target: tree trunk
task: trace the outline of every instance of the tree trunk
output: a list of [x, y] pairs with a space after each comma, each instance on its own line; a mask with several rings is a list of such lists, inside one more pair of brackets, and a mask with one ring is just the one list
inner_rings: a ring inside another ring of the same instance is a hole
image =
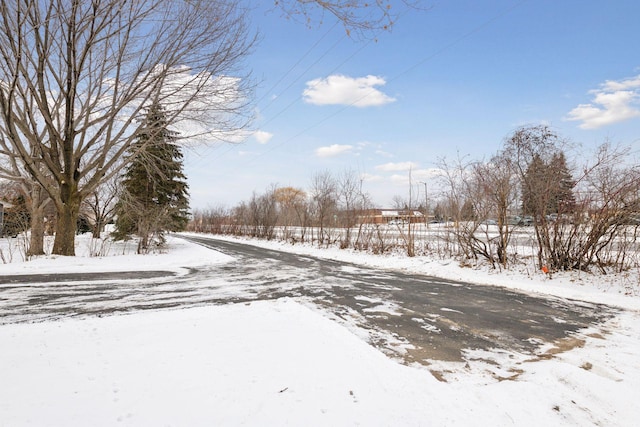
[[78, 194], [68, 196], [66, 202], [65, 200], [60, 204], [56, 206], [58, 216], [54, 244], [52, 253], [56, 255], [71, 256], [75, 256], [75, 237], [77, 229], [77, 222], [80, 204]]
[[39, 201], [38, 202], [34, 201], [31, 211], [31, 232], [29, 249], [27, 255], [30, 256], [44, 255], [44, 233], [45, 229], [44, 224], [44, 204]]
[[147, 218], [141, 219], [139, 221], [137, 229], [137, 234], [139, 238], [137, 252], [139, 254], [145, 254], [149, 252], [150, 236], [150, 230], [151, 228], [148, 216]]
[[44, 255], [44, 234], [45, 230], [44, 219], [44, 209], [47, 203], [46, 202], [48, 199], [44, 193], [43, 189], [38, 185], [33, 185], [29, 191], [30, 209], [30, 230], [31, 230], [29, 247], [27, 253], [28, 256]]
[[101, 232], [103, 227], [102, 223], [102, 219], [101, 217], [97, 215], [95, 221], [92, 232], [92, 237], [95, 238], [100, 238], [101, 236]]

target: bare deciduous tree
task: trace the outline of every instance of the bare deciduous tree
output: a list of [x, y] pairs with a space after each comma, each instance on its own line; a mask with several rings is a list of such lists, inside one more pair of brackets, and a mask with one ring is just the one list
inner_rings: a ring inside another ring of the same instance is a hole
[[[631, 218], [640, 208], [638, 200], [638, 184], [640, 177], [637, 165], [627, 165], [628, 149], [613, 149], [606, 143], [599, 147], [596, 157], [579, 169], [578, 175], [574, 178], [565, 163], [563, 149], [567, 143], [545, 126], [534, 126], [517, 129], [505, 143], [505, 152], [509, 155], [519, 177], [524, 198], [523, 209], [534, 216], [534, 227], [537, 246], [538, 265], [551, 271], [576, 269], [585, 270], [596, 264], [604, 273], [605, 267], [616, 264], [616, 259], [621, 259], [619, 249], [624, 249], [624, 239], [620, 239], [626, 230]], [[573, 194], [574, 185], [578, 195]]]
[[506, 267], [508, 260], [508, 248], [514, 224], [510, 220], [511, 213], [518, 209], [519, 181], [508, 156], [504, 152], [500, 152], [487, 163], [477, 163], [474, 167], [474, 178], [480, 186], [481, 193], [476, 196], [488, 202], [487, 213], [495, 216], [498, 234], [497, 238], [492, 238], [496, 246], [497, 262]]
[[459, 157], [452, 163], [443, 158], [439, 162], [439, 166], [444, 175], [446, 203], [445, 208], [446, 216], [453, 221], [453, 227], [447, 231], [444, 238], [450, 246], [454, 255], [462, 256], [466, 259], [477, 259], [480, 254], [491, 261], [492, 257], [487, 242], [477, 235], [480, 223], [489, 217], [489, 208], [483, 195], [483, 190], [473, 178], [473, 170], [475, 163]]
[[140, 124], [138, 119], [152, 100], [166, 106], [169, 123], [199, 133], [208, 132], [209, 138], [225, 139], [229, 132], [242, 128], [246, 121], [245, 111], [248, 80], [241, 78], [238, 67], [251, 45], [242, 11], [234, 1], [183, 0], [95, 0], [22, 0], [15, 2], [2, 2], [0, 9], [0, 135], [14, 156], [19, 158], [29, 177], [41, 186], [54, 203], [58, 218], [53, 253], [74, 256], [74, 236], [81, 202], [112, 174], [118, 173], [118, 163], [136, 137]]
[[633, 217], [640, 212], [640, 167], [636, 164], [630, 164], [626, 161], [629, 157], [629, 148], [614, 148], [606, 143], [599, 147], [596, 157], [591, 165], [587, 165], [583, 168], [584, 176], [577, 179], [581, 190], [576, 202], [577, 208], [574, 215], [554, 221], [553, 234], [557, 235], [562, 229], [567, 237], [563, 239], [555, 238], [546, 252], [555, 269], [588, 269], [593, 263], [604, 273], [605, 267], [616, 266], [621, 270], [625, 265], [619, 261], [624, 259], [625, 241], [624, 236], [632, 221]]
[[[352, 235], [353, 229], [358, 223], [359, 217], [361, 217], [368, 206], [368, 196], [362, 192], [362, 181], [355, 171], [351, 170], [346, 170], [340, 176], [337, 181], [337, 200], [340, 213], [341, 226], [344, 227], [344, 232], [340, 243], [342, 248], [350, 247], [352, 241]], [[363, 227], [359, 227], [355, 240], [358, 241]]]
[[116, 176], [108, 181], [102, 183], [87, 197], [83, 201], [82, 210], [88, 211], [93, 222], [93, 232], [92, 234], [94, 238], [99, 238], [101, 233], [104, 229], [105, 225], [109, 223], [115, 216], [117, 203], [120, 192], [118, 186]]
[[248, 204], [250, 219], [249, 223], [252, 227], [252, 231], [251, 235], [254, 237], [265, 238], [269, 240], [273, 239], [275, 235], [275, 230], [278, 220], [278, 210], [276, 194], [276, 186], [272, 185], [264, 194], [260, 195], [254, 193]]
[[330, 225], [330, 219], [336, 214], [337, 200], [337, 185], [336, 181], [329, 171], [317, 173], [312, 177], [310, 193], [313, 211], [315, 215], [316, 223], [319, 228], [318, 239], [320, 245], [325, 242], [330, 243], [330, 238], [327, 227]]
[[231, 212], [225, 206], [218, 206], [205, 209], [195, 209], [192, 215], [192, 219], [188, 225], [187, 230], [193, 232], [218, 234], [235, 233], [233, 228], [236, 224], [232, 220]]
[[554, 183], [550, 176], [540, 165], [550, 162], [551, 158], [562, 150], [567, 142], [546, 125], [534, 125], [519, 128], [506, 138], [504, 150], [505, 154], [510, 160], [515, 172], [519, 178], [523, 199], [523, 213], [532, 215], [534, 220], [534, 226], [538, 248], [538, 260], [540, 267], [543, 263], [545, 248], [550, 240], [545, 234], [549, 228], [547, 222], [547, 208], [550, 203]]
[[421, 0], [403, 0], [399, 1], [383, 0], [375, 0], [371, 1], [361, 0], [298, 0], [292, 1], [280, 0], [275, 2], [284, 12], [287, 17], [294, 18], [301, 17], [305, 24], [312, 25], [322, 22], [325, 14], [329, 14], [342, 23], [348, 35], [355, 34], [362, 37], [374, 36], [377, 32], [391, 29], [403, 10], [397, 7], [401, 4], [415, 10], [421, 9]]
[[20, 186], [21, 192], [25, 198], [30, 211], [30, 227], [31, 231], [29, 239], [29, 246], [27, 252], [27, 256], [41, 255], [44, 254], [45, 214], [45, 209], [51, 200], [43, 189], [39, 183], [33, 181], [26, 170], [22, 166], [19, 156], [14, 155], [6, 139], [0, 137], [0, 178], [13, 182]]
[[283, 232], [286, 239], [294, 242], [297, 240], [296, 233], [290, 233], [289, 227], [298, 227], [299, 231], [300, 239], [304, 241], [309, 219], [307, 197], [306, 193], [302, 189], [291, 187], [280, 187], [275, 190], [274, 195], [278, 204], [279, 212], [279, 222], [284, 228]]

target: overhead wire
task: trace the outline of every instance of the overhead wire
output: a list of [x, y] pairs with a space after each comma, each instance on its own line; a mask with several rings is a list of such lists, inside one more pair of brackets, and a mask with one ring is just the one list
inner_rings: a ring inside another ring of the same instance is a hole
[[[421, 66], [425, 63], [432, 60], [477, 33], [481, 31], [528, 1], [523, 0], [500, 12], [445, 45], [431, 54], [426, 56], [387, 80], [387, 82], [392, 82], [397, 80]], [[297, 139], [311, 130], [325, 123], [358, 103], [375, 92], [374, 88], [367, 93], [322, 118], [279, 143], [271, 145], [264, 151], [242, 162], [242, 165], [250, 164], [279, 148]], [[273, 91], [320, 43], [331, 32], [331, 28], [303, 54], [289, 69], [268, 91]], [[297, 82], [314, 66], [331, 52], [347, 36], [345, 35], [330, 47], [316, 60], [286, 86], [283, 92], [289, 89]], [[328, 74], [332, 74], [337, 70], [352, 59], [369, 45], [373, 39], [370, 39], [331, 70]], [[261, 125], [264, 126], [270, 123], [285, 112], [302, 99], [305, 95], [301, 94]], [[239, 144], [234, 143], [218, 157], [222, 157], [230, 151], [236, 148]], [[268, 95], [267, 91], [259, 101]], [[246, 142], [247, 137], [240, 144]], [[273, 101], [266, 105], [269, 107]]]
[[[260, 103], [269, 93], [273, 92], [282, 81], [307, 57], [328, 35], [332, 33], [339, 22], [337, 22], [330, 28], [286, 71], [278, 81], [273, 84], [257, 102]], [[346, 38], [346, 34], [338, 40], [332, 45], [310, 65], [288, 84], [282, 91], [283, 93], [290, 89], [293, 85], [303, 77], [308, 71], [325, 57], [333, 50]], [[242, 144], [247, 141], [250, 136], [247, 136], [237, 143], [231, 143], [228, 148], [221, 153], [217, 158], [222, 157]], [[199, 153], [200, 160], [192, 161], [191, 166], [196, 165], [204, 160], [207, 151], [212, 151], [222, 145], [211, 145], [205, 148], [205, 153]], [[293, 101], [269, 119], [265, 124], [269, 123], [289, 109], [294, 104], [301, 98], [299, 97]], [[276, 99], [272, 99], [264, 108], [264, 112]]]
[[[392, 82], [397, 80], [420, 66], [445, 52], [493, 23], [529, 0], [522, 0], [480, 24], [444, 46], [433, 53], [416, 62], [399, 73], [387, 80], [387, 82]], [[344, 105], [339, 109], [325, 116], [318, 121], [278, 144], [272, 146], [259, 155], [252, 158], [245, 163], [250, 163], [260, 157], [271, 152], [280, 147], [298, 138], [312, 129], [317, 127], [359, 103], [361, 101], [375, 92], [373, 89], [350, 103]], [[371, 42], [369, 41], [366, 45], [359, 49], [346, 60], [339, 65], [340, 67], [367, 46]], [[302, 94], [301, 96], [293, 102], [296, 102], [302, 98]], [[335, 69], [328, 74], [334, 73]], [[287, 109], [291, 106], [290, 104]]]
[[[300, 58], [296, 63], [291, 66], [288, 71], [284, 73], [278, 81], [273, 84], [257, 102], [260, 103], [269, 93], [273, 92], [278, 85], [321, 43], [335, 28], [339, 22], [336, 22], [333, 26], [326, 31], [323, 36], [318, 39]], [[306, 69], [286, 87], [281, 92], [285, 92], [289, 89], [313, 66], [322, 58], [327, 55], [329, 51], [333, 49], [338, 43], [345, 39], [344, 36], [337, 42], [310, 66]], [[274, 99], [273, 99], [264, 107], [264, 111], [273, 103]]]

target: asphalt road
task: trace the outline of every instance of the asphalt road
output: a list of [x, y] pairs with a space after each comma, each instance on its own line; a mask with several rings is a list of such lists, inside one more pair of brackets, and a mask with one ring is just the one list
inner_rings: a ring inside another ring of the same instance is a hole
[[[553, 343], [558, 351], [580, 342], [575, 333], [585, 328], [597, 326], [617, 313], [611, 307], [557, 298], [542, 298], [491, 286], [483, 286], [420, 275], [370, 268], [266, 249], [248, 245], [207, 238], [189, 237], [189, 240], [232, 256], [238, 261], [223, 266], [232, 281], [254, 280], [260, 284], [259, 298], [270, 298], [282, 296], [305, 297], [346, 321], [355, 322], [362, 328], [370, 331], [370, 338], [373, 343], [392, 351], [396, 346], [396, 352], [407, 360], [428, 363], [432, 360], [460, 361], [467, 350], [502, 351], [533, 355], [538, 355], [541, 348]], [[389, 336], [397, 338], [396, 345], [388, 345]]]
[[[558, 352], [582, 344], [587, 337], [579, 332], [589, 327], [595, 329], [617, 312], [610, 307], [556, 298], [541, 298], [496, 287], [475, 285], [420, 275], [370, 268], [204, 237], [184, 237], [188, 240], [232, 256], [236, 260], [223, 264], [204, 267], [181, 276], [158, 277], [162, 272], [151, 272], [147, 277], [113, 276], [96, 282], [94, 277], [79, 275], [67, 276], [64, 281], [50, 279], [34, 285], [35, 277], [27, 283], [16, 283], [20, 279], [0, 280], [0, 323], [30, 322], [70, 317], [97, 316], [151, 309], [163, 309], [291, 297], [320, 308], [331, 317], [349, 327], [386, 353], [409, 363], [432, 364], [437, 361], [462, 362], [480, 358], [491, 364], [497, 354], [520, 360], [537, 360], [551, 354], [543, 350], [552, 346]], [[518, 369], [511, 369], [504, 377], [514, 374]]]

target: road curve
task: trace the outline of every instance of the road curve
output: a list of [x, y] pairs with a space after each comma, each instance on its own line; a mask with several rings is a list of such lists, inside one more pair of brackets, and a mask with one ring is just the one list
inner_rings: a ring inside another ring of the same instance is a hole
[[[555, 298], [543, 298], [496, 287], [470, 284], [421, 275], [372, 268], [279, 251], [207, 237], [180, 236], [187, 240], [232, 256], [234, 261], [200, 267], [183, 276], [163, 276], [159, 271], [145, 276], [108, 276], [40, 277], [40, 284], [35, 276], [25, 283], [13, 276], [0, 281], [0, 324], [49, 320], [72, 317], [99, 316], [153, 309], [167, 309], [291, 297], [317, 308], [328, 316], [350, 328], [384, 352], [405, 362], [433, 365], [439, 361], [468, 363], [477, 360], [498, 364], [498, 359], [529, 361], [547, 357], [549, 346], [559, 351], [579, 345], [589, 338], [582, 332], [588, 328], [595, 331], [618, 311], [607, 306]], [[518, 370], [513, 365], [507, 376]]]
[[186, 239], [232, 256], [237, 260], [223, 267], [232, 273], [230, 281], [243, 281], [247, 277], [259, 279], [262, 298], [285, 296], [305, 298], [331, 312], [337, 320], [356, 325], [369, 333], [369, 340], [387, 352], [402, 357], [407, 363], [416, 362], [428, 365], [435, 360], [448, 361], [465, 361], [473, 354], [518, 354], [527, 359], [545, 357], [541, 350], [552, 345], [557, 352], [583, 343], [584, 337], [578, 332], [587, 328], [596, 328], [616, 313], [615, 309], [606, 306], [558, 298], [534, 296], [498, 287], [477, 285], [415, 274], [369, 268], [340, 262], [260, 248], [255, 246], [203, 237], [185, 237]]

